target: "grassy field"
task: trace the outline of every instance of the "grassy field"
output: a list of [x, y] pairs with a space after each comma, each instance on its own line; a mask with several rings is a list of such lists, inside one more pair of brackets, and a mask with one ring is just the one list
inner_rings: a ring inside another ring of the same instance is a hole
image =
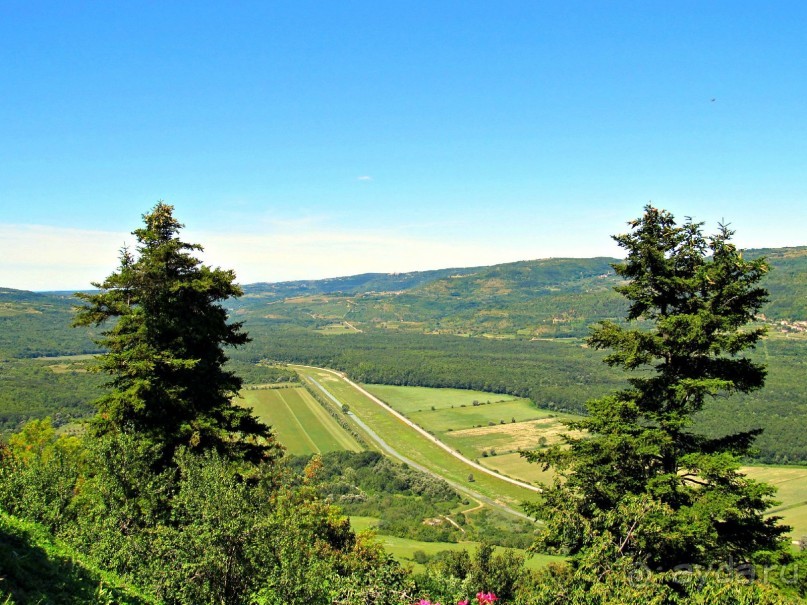
[[[562, 421], [573, 416], [539, 410], [528, 400], [475, 391], [377, 385], [366, 385], [368, 390], [464, 455], [501, 474], [530, 482], [551, 482], [553, 474], [529, 463], [518, 455], [517, 450], [538, 448], [544, 438], [546, 444], [557, 443], [560, 434], [567, 431]], [[750, 477], [771, 484], [778, 489], [777, 498], [783, 503], [772, 510], [772, 514], [783, 516], [783, 522], [793, 527], [791, 535], [795, 540], [807, 535], [807, 467], [759, 465], [743, 468]], [[495, 449], [496, 455], [483, 455]], [[481, 405], [472, 406], [474, 399]]]
[[[424, 566], [415, 562], [413, 557], [416, 551], [421, 551], [431, 557], [442, 551], [456, 551], [467, 550], [473, 554], [480, 544], [473, 541], [465, 541], [456, 543], [442, 542], [426, 542], [384, 535], [376, 535], [377, 541], [382, 544], [386, 551], [391, 554], [399, 561], [406, 564], [410, 564], [415, 572], [420, 572], [424, 571]], [[511, 549], [528, 557], [526, 561], [526, 566], [531, 569], [540, 569], [549, 563], [563, 561], [564, 557], [538, 554], [530, 556], [522, 549]], [[350, 517], [352, 527], [356, 532], [372, 529], [377, 526], [379, 519], [372, 517]], [[497, 551], [502, 550], [496, 546]]]
[[266, 389], [246, 390], [242, 392], [238, 403], [253, 408], [255, 415], [263, 421], [272, 426], [281, 444], [292, 454], [308, 454], [342, 450], [359, 451], [363, 448], [340, 426], [304, 388], [274, 388]]
[[[529, 490], [506, 482], [496, 477], [477, 471], [427, 439], [381, 406], [374, 402], [336, 375], [328, 371], [298, 366], [293, 366], [300, 374], [312, 376], [341, 402], [349, 405], [351, 410], [402, 455], [447, 479], [463, 485], [501, 503], [518, 509], [521, 502], [536, 499], [536, 494]], [[472, 474], [473, 481], [468, 480]]]
[[[491, 424], [511, 423], [514, 418], [516, 422], [538, 419], [550, 414], [534, 406], [529, 400], [523, 399], [516, 400], [447, 409], [430, 410], [411, 413], [409, 417], [414, 421], [423, 426], [439, 432], [487, 426]], [[395, 405], [391, 406], [397, 409]]]
[[507, 476], [524, 480], [534, 483], [540, 482], [550, 485], [555, 475], [551, 469], [547, 471], [543, 471], [541, 466], [529, 462], [517, 453], [508, 453], [480, 458], [479, 462], [484, 466]]
[[528, 481], [545, 476], [517, 456], [508, 457], [509, 463], [500, 462], [495, 464], [482, 456], [494, 449], [498, 454], [515, 452], [520, 449], [534, 449], [543, 444], [557, 443], [560, 434], [568, 431], [561, 421], [572, 416], [540, 409], [527, 399], [474, 391], [434, 388], [367, 385], [368, 390], [461, 453], [509, 476]]
[[486, 402], [512, 401], [518, 399], [513, 396], [469, 390], [447, 388], [407, 387], [375, 384], [363, 385], [366, 389], [398, 411], [406, 415], [426, 410], [431, 410], [432, 406], [439, 410], [454, 408], [459, 408], [463, 405], [471, 408], [473, 401]]
[[807, 535], [807, 467], [760, 465], [746, 467], [742, 469], [749, 477], [772, 485], [778, 489], [777, 498], [782, 503], [778, 506], [773, 508], [771, 512], [783, 518], [783, 523], [793, 527], [791, 535], [795, 540]]

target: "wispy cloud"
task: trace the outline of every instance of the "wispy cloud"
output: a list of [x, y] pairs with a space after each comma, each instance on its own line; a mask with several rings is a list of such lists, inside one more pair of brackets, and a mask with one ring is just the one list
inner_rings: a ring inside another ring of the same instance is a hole
[[[301, 221], [296, 224], [266, 225], [264, 232], [187, 230], [181, 235], [185, 241], [201, 243], [204, 247], [203, 260], [212, 265], [235, 270], [239, 283], [334, 277], [369, 272], [401, 272], [452, 267], [477, 266], [552, 256], [594, 256], [596, 251], [582, 248], [573, 249], [554, 238], [479, 238], [470, 234], [464, 237], [437, 231], [400, 228], [375, 229], [326, 226], [312, 222]], [[49, 226], [0, 224], [0, 286], [33, 290], [58, 290], [87, 289], [93, 281], [101, 281], [117, 267], [119, 250], [126, 243], [134, 245], [134, 237], [127, 233], [65, 229]]]
[[34, 290], [77, 289], [89, 288], [92, 281], [102, 280], [117, 264], [119, 251], [126, 244], [133, 244], [134, 237], [130, 233], [81, 230], [49, 226], [0, 224], [0, 286]]
[[371, 181], [373, 180], [372, 176], [367, 175], [364, 175], [357, 177], [357, 180], [362, 181]]

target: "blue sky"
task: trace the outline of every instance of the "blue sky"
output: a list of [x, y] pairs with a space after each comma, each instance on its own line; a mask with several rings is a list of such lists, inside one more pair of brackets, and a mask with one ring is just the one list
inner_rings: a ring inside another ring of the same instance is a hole
[[609, 235], [623, 230], [647, 202], [706, 222], [710, 229], [723, 218], [737, 230], [737, 242], [744, 247], [806, 245], [807, 203], [807, 6], [802, 2], [327, 2], [49, 2], [1, 0], [0, 19], [0, 286], [42, 290], [83, 288], [114, 270], [117, 251], [157, 199], [174, 204], [188, 240], [205, 244], [207, 262], [234, 269], [242, 283], [484, 264], [552, 256], [617, 255]]

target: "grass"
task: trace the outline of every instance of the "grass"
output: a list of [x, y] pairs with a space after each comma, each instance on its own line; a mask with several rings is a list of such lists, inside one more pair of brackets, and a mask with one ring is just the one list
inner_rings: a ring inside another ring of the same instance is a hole
[[[540, 409], [527, 399], [475, 391], [436, 388], [369, 385], [368, 390], [455, 449], [472, 459], [478, 459], [490, 468], [495, 468], [509, 476], [531, 482], [536, 476], [545, 476], [523, 460], [517, 462], [513, 456], [509, 465], [495, 464], [481, 458], [492, 449], [499, 453], [515, 452], [520, 449], [535, 449], [543, 443], [550, 444], [557, 442], [560, 434], [568, 431], [561, 421], [573, 416]], [[472, 405], [473, 400], [480, 403], [476, 406]]]
[[561, 423], [558, 418], [548, 418], [527, 422], [507, 423], [449, 432], [441, 433], [440, 438], [448, 444], [472, 458], [479, 458], [485, 453], [494, 450], [498, 453], [506, 453], [536, 449], [543, 444], [553, 444], [559, 442], [561, 434], [568, 432], [567, 427]]
[[547, 471], [543, 471], [540, 465], [528, 462], [517, 453], [500, 454], [479, 459], [481, 464], [504, 475], [520, 479], [534, 483], [540, 482], [550, 484], [555, 476], [551, 469]]
[[459, 408], [462, 404], [471, 407], [474, 400], [483, 402], [492, 401], [510, 401], [519, 399], [513, 396], [498, 394], [494, 394], [478, 391], [448, 388], [409, 387], [374, 384], [362, 385], [370, 392], [387, 403], [396, 410], [404, 414], [426, 410], [430, 410], [433, 405], [438, 410], [442, 409]]
[[771, 509], [771, 513], [783, 517], [783, 523], [792, 526], [791, 535], [793, 539], [799, 539], [803, 536], [807, 536], [807, 467], [763, 465], [745, 467], [741, 470], [749, 477], [767, 483], [777, 488], [778, 492], [776, 498], [782, 503]]
[[239, 404], [251, 407], [257, 417], [273, 427], [278, 439], [289, 453], [297, 455], [346, 450], [351, 451], [361, 451], [361, 447], [322, 407], [304, 388], [294, 388], [245, 390], [241, 393]]
[[[539, 409], [526, 399], [518, 399], [516, 400], [447, 409], [421, 411], [409, 414], [411, 419], [421, 425], [432, 430], [443, 432], [450, 429], [455, 430], [487, 425], [491, 424], [510, 423], [514, 417], [519, 422], [547, 417], [551, 413]], [[393, 408], [397, 409], [395, 405], [391, 404]]]
[[[465, 541], [456, 543], [444, 542], [426, 542], [386, 535], [376, 535], [376, 540], [397, 560], [402, 563], [411, 565], [414, 572], [419, 573], [425, 570], [424, 565], [414, 562], [414, 553], [419, 550], [432, 557], [443, 551], [458, 551], [467, 550], [472, 553], [479, 547], [479, 542], [471, 541]], [[521, 549], [511, 549], [527, 557], [525, 564], [528, 569], [539, 569], [552, 562], [559, 562], [565, 559], [559, 556], [537, 554], [531, 556]], [[378, 525], [379, 519], [371, 517], [350, 517], [351, 525], [355, 532], [371, 530]], [[502, 547], [496, 547], [496, 551], [501, 551]]]
[[[402, 455], [447, 479], [463, 485], [501, 503], [518, 509], [521, 502], [536, 499], [535, 493], [474, 469], [430, 441], [337, 376], [329, 371], [298, 366], [293, 367], [301, 373], [311, 376], [332, 393], [340, 402], [348, 404], [353, 412], [366, 423], [383, 439]], [[469, 481], [469, 475], [473, 475], [474, 481]]]
[[98, 569], [71, 548], [49, 534], [45, 528], [32, 522], [24, 521], [0, 511], [0, 603], [95, 604], [142, 604], [156, 602], [142, 595], [115, 575]]

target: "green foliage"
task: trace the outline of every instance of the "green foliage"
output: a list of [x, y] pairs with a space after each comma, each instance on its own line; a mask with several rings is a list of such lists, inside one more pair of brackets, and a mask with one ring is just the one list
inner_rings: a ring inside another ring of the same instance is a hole
[[184, 243], [177, 235], [182, 226], [173, 216], [173, 207], [159, 202], [151, 212], [144, 215], [145, 226], [133, 232], [138, 242], [137, 257], [123, 249], [118, 270], [96, 285], [100, 292], [77, 294], [86, 303], [78, 309], [75, 322], [78, 326], [98, 326], [114, 320], [97, 342], [107, 351], [100, 357], [100, 370], [111, 376], [108, 392], [97, 401], [99, 412], [93, 423], [98, 435], [109, 431], [129, 430], [159, 447], [161, 463], [167, 463], [177, 448], [184, 445], [202, 450], [213, 448], [232, 457], [256, 460], [272, 454], [273, 445], [268, 427], [258, 421], [245, 409], [229, 404], [242, 385], [242, 380], [223, 367], [227, 360], [223, 347], [243, 345], [249, 340], [240, 323], [227, 323], [227, 312], [219, 302], [241, 295], [233, 272], [206, 266], [192, 254], [202, 249], [200, 245]]
[[266, 385], [295, 384], [299, 382], [299, 378], [296, 372], [287, 368], [267, 363], [260, 361], [256, 363], [247, 362], [235, 359], [230, 359], [225, 366], [227, 370], [234, 372], [243, 382], [244, 385]]
[[473, 555], [465, 551], [443, 552], [427, 565], [426, 572], [416, 577], [417, 592], [433, 602], [452, 603], [469, 599], [480, 592], [494, 592], [503, 604], [512, 603], [523, 590], [529, 574], [524, 566], [525, 557], [507, 548], [497, 553], [489, 543], [483, 542]]
[[719, 568], [682, 567], [668, 572], [654, 572], [631, 556], [619, 556], [612, 542], [606, 539], [593, 545], [589, 552], [574, 566], [566, 565], [550, 566], [533, 579], [531, 588], [517, 603], [527, 605], [643, 605], [650, 603], [657, 605], [784, 605], [802, 603], [791, 587], [783, 591], [767, 581], [755, 581], [752, 567], [727, 565]]
[[[286, 475], [272, 463], [253, 465], [226, 459], [213, 450], [200, 454], [180, 447], [171, 466], [156, 474], [152, 467], [156, 448], [124, 431], [99, 437], [87, 435], [81, 447], [75, 438], [56, 437], [47, 421], [30, 426], [3, 449], [0, 461], [0, 506], [30, 519], [47, 523], [48, 528], [101, 568], [111, 570], [130, 581], [159, 602], [189, 604], [216, 603], [271, 603], [324, 605], [345, 600], [347, 594], [365, 594], [371, 603], [406, 603], [395, 599], [408, 592], [406, 575], [378, 547], [354, 535], [347, 521], [309, 486], [310, 468], [301, 476]], [[69, 464], [59, 462], [62, 453], [72, 453]]]
[[62, 541], [55, 539], [40, 525], [17, 518], [0, 510], [0, 603], [9, 604], [46, 603], [56, 605], [138, 605], [155, 602], [110, 573], [103, 571]]
[[[459, 496], [447, 483], [383, 456], [377, 452], [367, 451], [358, 453], [344, 452], [331, 452], [316, 458], [320, 465], [315, 476], [313, 485], [321, 497], [338, 505], [345, 514], [352, 516], [374, 516], [380, 518], [378, 533], [429, 542], [456, 542], [462, 533], [453, 525], [444, 519], [444, 515], [450, 515], [459, 502]], [[292, 468], [300, 469], [309, 462], [310, 457], [298, 457], [287, 460]]]
[[630, 556], [655, 568], [669, 570], [680, 564], [714, 564], [730, 559], [747, 562], [760, 552], [781, 550], [780, 537], [787, 529], [762, 516], [773, 503], [774, 489], [746, 478], [739, 471], [739, 457], [747, 453], [758, 430], [708, 439], [691, 431], [694, 416], [710, 398], [725, 393], [754, 391], [763, 385], [764, 367], [740, 354], [761, 339], [763, 329], [747, 327], [766, 300], [766, 291], [757, 285], [767, 268], [763, 260], [746, 261], [730, 242], [732, 233], [723, 227], [713, 238], [703, 237], [700, 224], [688, 222], [679, 227], [670, 214], [648, 206], [643, 217], [630, 223], [633, 233], [614, 237], [628, 252], [627, 261], [614, 267], [628, 282], [616, 289], [629, 300], [628, 319], [648, 322], [649, 328], [602, 322], [591, 332], [590, 345], [611, 350], [605, 363], [639, 373], [630, 379], [630, 387], [588, 403], [589, 417], [568, 425], [587, 434], [583, 437], [566, 437], [566, 444], [530, 454], [531, 459], [556, 468], [563, 479], [548, 488], [532, 512], [548, 521], [539, 543], [546, 548], [564, 548], [582, 558], [600, 543], [617, 544], [618, 557]]
[[87, 371], [90, 360], [73, 360], [61, 362], [37, 359], [19, 359], [15, 360], [0, 360], [0, 432], [19, 430], [28, 420], [51, 416], [54, 424], [58, 426], [89, 416], [94, 408], [90, 402], [99, 396], [101, 383], [100, 377]]
[[78, 439], [71, 437], [57, 437], [49, 419], [33, 421], [24, 427], [22, 432], [12, 437], [8, 446], [0, 446], [0, 506], [12, 514], [35, 520], [52, 530], [61, 527], [71, 519], [70, 509], [78, 476], [83, 463], [84, 455]]

